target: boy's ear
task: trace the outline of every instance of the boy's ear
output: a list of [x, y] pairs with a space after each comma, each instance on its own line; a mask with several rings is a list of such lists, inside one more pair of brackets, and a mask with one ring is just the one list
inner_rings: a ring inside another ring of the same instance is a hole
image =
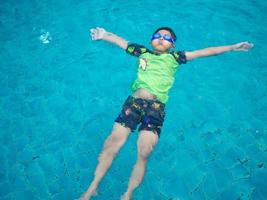
[[175, 45], [173, 43], [172, 45], [169, 49], [169, 51], [173, 51], [175, 49]]

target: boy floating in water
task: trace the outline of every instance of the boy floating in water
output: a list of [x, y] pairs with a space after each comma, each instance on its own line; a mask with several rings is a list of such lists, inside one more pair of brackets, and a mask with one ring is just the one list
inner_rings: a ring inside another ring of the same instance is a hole
[[134, 167], [129, 181], [127, 190], [121, 198], [121, 200], [130, 200], [133, 192], [141, 182], [144, 176], [145, 171], [148, 158], [158, 141], [163, 123], [165, 114], [165, 104], [168, 99], [168, 93], [174, 82], [174, 76], [180, 65], [197, 58], [221, 54], [230, 51], [246, 51], [254, 46], [247, 42], [243, 42], [232, 45], [212, 47], [194, 51], [174, 51], [174, 43], [176, 40], [176, 36], [172, 29], [165, 27], [161, 27], [154, 32], [151, 38], [151, 44], [153, 51], [141, 45], [133, 43], [129, 43], [124, 39], [112, 33], [106, 31], [102, 28], [95, 28], [91, 29], [92, 40], [104, 40], [115, 44], [122, 48], [129, 54], [139, 58], [139, 64], [137, 72], [137, 77], [132, 86], [132, 94], [126, 99], [121, 112], [116, 119], [111, 133], [104, 143], [103, 149], [99, 157], [99, 161], [94, 174], [94, 178], [86, 192], [82, 195], [81, 200], [88, 200], [95, 194], [99, 184], [106, 173], [116, 155], [129, 136], [130, 132], [133, 132], [140, 123], [139, 129], [140, 133], [137, 143], [138, 151], [137, 161]]

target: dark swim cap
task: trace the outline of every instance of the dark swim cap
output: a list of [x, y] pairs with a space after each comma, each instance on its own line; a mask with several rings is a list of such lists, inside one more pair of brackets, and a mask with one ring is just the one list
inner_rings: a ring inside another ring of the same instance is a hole
[[170, 32], [171, 36], [172, 36], [174, 41], [176, 41], [176, 36], [174, 32], [171, 28], [167, 27], [161, 27], [157, 29], [153, 34], [154, 34], [161, 30], [166, 30]]

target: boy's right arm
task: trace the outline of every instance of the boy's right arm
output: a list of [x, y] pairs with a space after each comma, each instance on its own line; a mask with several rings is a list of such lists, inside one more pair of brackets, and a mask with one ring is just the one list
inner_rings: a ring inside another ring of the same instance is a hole
[[92, 40], [103, 40], [107, 41], [111, 43], [113, 43], [125, 50], [127, 50], [126, 49], [128, 45], [128, 41], [110, 32], [107, 32], [105, 29], [97, 27], [98, 28], [94, 28], [90, 29], [91, 33]]

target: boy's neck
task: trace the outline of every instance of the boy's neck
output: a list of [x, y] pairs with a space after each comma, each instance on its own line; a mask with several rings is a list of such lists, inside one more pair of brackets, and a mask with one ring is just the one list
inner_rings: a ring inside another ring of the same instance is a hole
[[154, 53], [158, 55], [161, 54], [169, 53], [169, 51], [162, 51], [154, 50]]

